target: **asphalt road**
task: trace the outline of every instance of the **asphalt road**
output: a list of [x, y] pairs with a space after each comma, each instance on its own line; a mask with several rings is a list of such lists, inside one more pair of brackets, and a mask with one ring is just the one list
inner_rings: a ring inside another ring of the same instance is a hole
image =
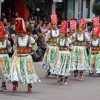
[[96, 74], [92, 76], [89, 76], [88, 73], [84, 73], [84, 79], [83, 81], [79, 81], [79, 80], [74, 78], [73, 75], [69, 77], [69, 84], [67, 85], [61, 85], [63, 84], [57, 85], [56, 82], [57, 81], [55, 76], [51, 76], [47, 78], [44, 77], [44, 75], [46, 71], [46, 70], [41, 68], [40, 65], [40, 63], [35, 63], [37, 75], [38, 75], [42, 82], [37, 84], [33, 84], [33, 92], [31, 93], [27, 93], [27, 85], [25, 85], [21, 83], [20, 83], [17, 91], [15, 92], [12, 91], [12, 85], [13, 84], [9, 83], [7, 85], [8, 90], [6, 92], [0, 91], [0, 100], [100, 100], [100, 76], [99, 78]]

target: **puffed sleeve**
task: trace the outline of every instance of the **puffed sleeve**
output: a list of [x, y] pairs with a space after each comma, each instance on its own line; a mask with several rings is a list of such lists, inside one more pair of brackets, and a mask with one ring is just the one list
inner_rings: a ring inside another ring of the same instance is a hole
[[50, 35], [50, 30], [47, 34], [46, 32], [45, 40], [46, 42], [49, 41]]
[[67, 46], [68, 45], [72, 44], [71, 43], [71, 39], [68, 38]]
[[17, 45], [16, 40], [17, 36], [16, 35], [14, 39], [13, 37], [14, 42], [13, 46], [13, 50], [14, 52], [17, 48]]
[[85, 34], [85, 37], [87, 41], [90, 41], [90, 38], [88, 34]]
[[66, 45], [68, 45], [70, 49], [74, 49], [73, 48], [72, 42], [70, 38], [69, 37]]
[[76, 41], [76, 34], [75, 32], [72, 36], [72, 42]]
[[37, 50], [38, 48], [37, 44], [33, 38], [31, 36], [30, 41], [30, 47], [32, 47], [32, 50]]
[[8, 45], [7, 49], [8, 47], [8, 52], [12, 52], [12, 49], [11, 44], [9, 40], [7, 40], [8, 41]]
[[90, 44], [90, 38], [88, 34], [85, 34], [85, 37], [87, 44]]

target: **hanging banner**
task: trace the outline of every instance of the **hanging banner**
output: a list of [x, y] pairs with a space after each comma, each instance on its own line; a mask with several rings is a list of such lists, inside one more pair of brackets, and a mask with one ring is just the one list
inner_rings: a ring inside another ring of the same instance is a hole
[[62, 2], [62, 0], [53, 0], [53, 2]]

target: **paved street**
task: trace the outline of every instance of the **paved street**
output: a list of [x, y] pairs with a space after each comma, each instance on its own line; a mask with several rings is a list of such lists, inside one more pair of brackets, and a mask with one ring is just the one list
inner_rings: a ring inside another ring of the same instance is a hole
[[9, 91], [5, 92], [0, 91], [0, 100], [100, 100], [100, 77], [96, 76], [98, 75], [89, 76], [87, 72], [86, 74], [85, 72], [84, 79], [83, 81], [79, 81], [72, 76], [70, 76], [69, 85], [57, 85], [56, 82], [56, 77], [52, 76], [51, 76], [48, 78], [44, 78], [44, 73], [45, 75], [46, 70], [44, 70], [40, 67], [40, 63], [35, 63], [36, 67], [36, 71], [38, 75], [42, 82], [38, 84], [34, 84], [33, 87], [33, 91], [32, 93], [28, 93], [26, 92], [27, 88], [27, 85], [19, 84], [18, 91], [14, 92], [12, 92], [11, 87], [12, 89], [12, 85], [11, 83], [7, 84], [8, 90]]

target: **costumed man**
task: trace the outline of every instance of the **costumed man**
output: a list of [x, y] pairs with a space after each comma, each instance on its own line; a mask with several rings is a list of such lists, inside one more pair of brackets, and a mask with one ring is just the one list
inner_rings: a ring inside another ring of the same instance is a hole
[[73, 41], [72, 39], [73, 44], [73, 48], [72, 61], [71, 70], [75, 71], [74, 72], [74, 77], [76, 78], [78, 75], [78, 71], [79, 73], [79, 80], [82, 80], [83, 78], [83, 71], [85, 70], [89, 70], [89, 65], [88, 58], [86, 50], [86, 46], [85, 48], [86, 44], [89, 44], [90, 40], [89, 36], [88, 35], [84, 33], [84, 24], [82, 20], [82, 24], [80, 20], [79, 22], [78, 31], [77, 32], [73, 34]]
[[33, 60], [31, 56], [32, 52], [37, 49], [37, 46], [35, 45], [35, 41], [31, 36], [27, 35], [25, 24], [23, 19], [21, 18], [16, 18], [15, 20], [16, 24], [16, 28], [17, 36], [15, 40], [15, 48], [16, 46], [15, 52], [11, 60], [11, 81], [13, 84], [13, 91], [16, 91], [17, 89], [18, 82], [21, 82], [25, 84], [26, 82], [28, 85], [28, 91], [29, 93], [32, 92], [32, 83], [34, 83], [41, 82], [37, 75], [36, 74]]
[[51, 74], [50, 69], [52, 69], [53, 63], [54, 65], [55, 58], [58, 53], [57, 40], [60, 34], [60, 31], [57, 26], [57, 15], [56, 14], [52, 14], [51, 17], [51, 29], [50, 33], [45, 34], [48, 36], [45, 36], [49, 39], [46, 39], [48, 43], [48, 47], [47, 48], [44, 56], [43, 61], [42, 67], [47, 69], [47, 74], [46, 72], [45, 77], [49, 76]]
[[90, 75], [92, 75], [94, 73], [98, 73], [96, 74], [100, 75], [100, 45], [99, 32], [99, 27], [95, 27], [93, 31], [93, 33], [92, 37], [93, 37], [91, 41], [91, 45], [90, 54], [91, 52], [90, 57], [90, 68], [91, 66]]
[[11, 45], [9, 39], [8, 41], [5, 33], [4, 28], [2, 21], [1, 23], [0, 21], [0, 78], [2, 82], [2, 84], [1, 88], [4, 92], [5, 91], [7, 90], [6, 83], [6, 82], [10, 80], [9, 79], [10, 77], [9, 78], [10, 70], [10, 60], [8, 54], [8, 52], [11, 52]]
[[61, 25], [60, 32], [60, 36], [57, 40], [58, 48], [59, 46], [59, 51], [55, 59], [52, 69], [50, 70], [51, 72], [51, 74], [56, 74], [58, 76], [57, 79], [57, 84], [61, 84], [60, 83], [64, 84], [68, 84], [68, 77], [70, 74], [71, 59], [71, 55], [69, 51], [70, 47], [69, 47], [71, 43], [71, 41], [67, 36], [66, 38], [67, 31], [66, 33], [67, 25], [67, 21], [63, 20]]

